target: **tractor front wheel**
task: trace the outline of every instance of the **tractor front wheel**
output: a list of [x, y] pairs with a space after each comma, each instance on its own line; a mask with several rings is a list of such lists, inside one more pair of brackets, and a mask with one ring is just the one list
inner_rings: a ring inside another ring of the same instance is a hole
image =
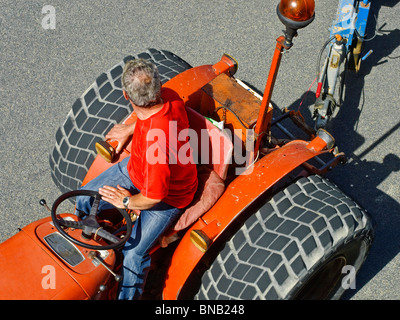
[[356, 287], [355, 276], [366, 258], [373, 238], [373, 230], [371, 221], [367, 214], [332, 183], [318, 176], [313, 176], [306, 178], [302, 178], [274, 196], [254, 214], [250, 216], [244, 224], [225, 245], [207, 271], [203, 275], [200, 289], [196, 296], [197, 299], [244, 299], [248, 300], [263, 299], [339, 299], [346, 289]]

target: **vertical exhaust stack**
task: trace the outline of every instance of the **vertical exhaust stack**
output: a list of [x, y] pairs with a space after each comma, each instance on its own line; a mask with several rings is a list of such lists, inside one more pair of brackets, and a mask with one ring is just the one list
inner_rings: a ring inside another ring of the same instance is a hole
[[255, 135], [256, 139], [253, 153], [250, 157], [250, 163], [252, 162], [259, 149], [262, 138], [268, 130], [270, 123], [268, 120], [272, 120], [272, 113], [269, 109], [271, 98], [279, 68], [283, 51], [291, 49], [293, 37], [297, 35], [297, 30], [305, 27], [313, 21], [315, 16], [315, 4], [314, 0], [281, 0], [277, 7], [277, 13], [280, 20], [286, 27], [285, 36], [280, 36], [277, 41], [270, 69], [259, 112], [259, 115], [255, 127]]

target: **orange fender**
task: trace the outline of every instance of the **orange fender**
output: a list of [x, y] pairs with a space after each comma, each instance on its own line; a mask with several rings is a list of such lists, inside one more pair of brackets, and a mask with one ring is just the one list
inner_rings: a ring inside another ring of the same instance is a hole
[[318, 136], [315, 139], [310, 142], [295, 140], [263, 157], [245, 172], [230, 183], [224, 193], [214, 206], [188, 230], [177, 247], [172, 258], [170, 267], [167, 274], [165, 285], [163, 292], [163, 298], [167, 300], [172, 300], [177, 299], [181, 290], [187, 279], [194, 269], [204, 254], [190, 241], [190, 232], [193, 230], [202, 230], [211, 240], [215, 241], [231, 223], [241, 215], [251, 203], [260, 197], [287, 174], [302, 164], [324, 152], [326, 145]]

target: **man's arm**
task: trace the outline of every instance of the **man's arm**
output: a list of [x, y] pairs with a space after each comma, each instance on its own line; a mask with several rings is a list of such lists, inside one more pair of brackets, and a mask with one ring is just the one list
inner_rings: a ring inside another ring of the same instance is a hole
[[131, 195], [129, 191], [125, 189], [118, 185], [116, 188], [109, 186], [105, 186], [99, 189], [100, 196], [102, 194], [102, 199], [110, 203], [119, 208], [125, 208], [123, 204], [123, 199], [129, 196], [130, 198], [128, 209], [135, 210], [144, 210], [149, 209], [161, 201], [161, 200], [149, 198], [140, 193], [133, 195]]
[[151, 199], [143, 195], [142, 194], [141, 192], [130, 197], [129, 206], [128, 204], [128, 209], [135, 210], [144, 210], [149, 209], [160, 202], [161, 202], [161, 198], [160, 200], [156, 199]]
[[118, 124], [113, 127], [107, 134], [105, 137], [106, 140], [113, 140], [118, 141], [118, 145], [115, 151], [118, 155], [120, 153], [123, 147], [128, 141], [131, 136], [132, 136], [136, 125], [136, 120], [134, 123], [126, 125], [127, 124]]

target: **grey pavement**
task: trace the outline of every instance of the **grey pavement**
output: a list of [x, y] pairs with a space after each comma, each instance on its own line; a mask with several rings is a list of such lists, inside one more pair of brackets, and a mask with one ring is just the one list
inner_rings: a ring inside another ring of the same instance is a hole
[[[226, 0], [204, 1], [195, 0], [77, 1], [51, 0], [47, 3], [55, 8], [56, 20], [55, 29], [43, 29], [43, 1], [1, 0], [0, 29], [0, 242], [16, 233], [18, 228], [49, 214], [39, 205], [39, 199], [45, 198], [50, 205], [60, 194], [51, 179], [48, 158], [54, 144], [56, 131], [64, 120], [73, 103], [99, 75], [120, 61], [127, 55], [140, 53], [151, 47], [172, 51], [192, 65], [214, 64], [226, 51], [240, 62], [237, 76], [262, 92], [264, 88], [276, 39], [284, 28], [276, 16], [276, 1], [255, 0], [249, 1]], [[356, 288], [345, 295], [347, 299], [400, 299], [400, 293], [400, 187], [400, 150], [399, 82], [400, 62], [400, 4], [398, 0], [374, 1], [373, 11], [378, 20], [372, 18], [369, 27], [369, 37], [373, 36], [375, 25], [381, 28], [379, 33], [365, 45], [375, 51], [365, 62], [358, 75], [350, 75], [347, 80], [346, 103], [333, 123], [331, 131], [339, 147], [349, 158], [349, 163], [329, 173], [328, 177], [369, 212], [376, 222], [376, 238], [370, 254], [357, 279]], [[329, 34], [328, 29], [334, 18], [338, 1], [320, 0], [316, 4], [316, 19], [310, 26], [300, 31], [292, 49], [284, 55], [272, 100], [275, 105], [297, 110], [302, 99], [301, 110], [309, 122], [316, 84], [306, 94], [316, 75], [315, 66], [319, 51]]]

